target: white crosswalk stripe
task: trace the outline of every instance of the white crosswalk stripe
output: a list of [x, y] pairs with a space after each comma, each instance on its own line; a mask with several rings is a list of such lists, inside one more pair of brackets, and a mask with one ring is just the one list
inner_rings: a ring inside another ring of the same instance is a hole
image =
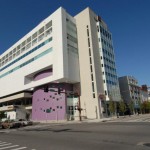
[[0, 150], [7, 149], [14, 147], [20, 146], [18, 145], [11, 145], [13, 146], [9, 146], [0, 148]]
[[[2, 141], [0, 141], [0, 150], [23, 150], [28, 149], [30, 148], [24, 147], [26, 146], [22, 147], [18, 145], [14, 145], [11, 143], [6, 142]], [[37, 149], [29, 149], [31, 150], [35, 150]]]
[[13, 143], [6, 143], [4, 144], [0, 144], [0, 147], [10, 145]]
[[19, 147], [21, 148], [11, 149], [12, 150], [17, 150], [26, 149], [28, 147]]
[[7, 142], [0, 142], [0, 145], [5, 143]]

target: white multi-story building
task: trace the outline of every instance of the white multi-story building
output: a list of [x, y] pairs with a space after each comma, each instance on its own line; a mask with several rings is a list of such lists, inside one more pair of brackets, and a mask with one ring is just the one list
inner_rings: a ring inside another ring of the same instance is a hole
[[141, 87], [138, 85], [138, 81], [135, 77], [131, 76], [122, 76], [124, 77], [119, 77], [120, 90], [122, 97], [122, 98], [127, 104], [131, 102], [132, 101], [134, 102], [135, 106], [138, 105], [138, 99], [139, 101], [141, 97], [140, 95], [140, 91]]
[[115, 65], [111, 34], [106, 25], [99, 17], [88, 8], [74, 17], [70, 16], [63, 8], [60, 8], [43, 21], [31, 31], [17, 42], [0, 56], [0, 112], [5, 106], [5, 111], [9, 111], [9, 105], [24, 105], [28, 109], [33, 120], [56, 120], [75, 119], [80, 114], [77, 108], [82, 108], [81, 115], [90, 118], [100, 118], [104, 111], [101, 109], [102, 103], [99, 99], [109, 101], [110, 97], [115, 101], [120, 101], [119, 89]]
[[[66, 110], [66, 103], [64, 93], [60, 95], [54, 95], [58, 93], [50, 92], [46, 93], [42, 90], [38, 90], [39, 87], [44, 85], [53, 86], [52, 88], [58, 87], [59, 83], [64, 83], [60, 86], [64, 91], [67, 89], [66, 84], [71, 85], [80, 81], [79, 78], [78, 50], [77, 47], [77, 35], [76, 28], [75, 19], [68, 14], [63, 8], [59, 8], [59, 9], [43, 21], [30, 32], [2, 54], [0, 57], [0, 65], [1, 63], [0, 72], [0, 100], [1, 106], [22, 104], [31, 107], [27, 108], [32, 110], [32, 119], [36, 120], [41, 119], [39, 120], [52, 119], [52, 120], [59, 119], [64, 119]], [[49, 104], [50, 106], [46, 106], [47, 103], [42, 102], [44, 98], [44, 101], [51, 101], [52, 98], [54, 102]], [[50, 112], [46, 118], [44, 113], [50, 109], [51, 108]], [[38, 105], [37, 101], [38, 96], [42, 98], [38, 100]], [[56, 109], [58, 109], [57, 112], [59, 114], [56, 114]], [[49, 94], [49, 95], [46, 99], [45, 97]], [[60, 111], [65, 110], [64, 113]], [[56, 100], [61, 98], [62, 100]], [[65, 102], [62, 102], [63, 98]], [[55, 84], [53, 85], [49, 83]], [[43, 87], [39, 88], [42, 89]]]

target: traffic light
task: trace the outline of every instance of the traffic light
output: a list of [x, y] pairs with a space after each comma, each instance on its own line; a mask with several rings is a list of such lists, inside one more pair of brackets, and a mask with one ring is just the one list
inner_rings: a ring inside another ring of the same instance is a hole
[[44, 92], [48, 92], [49, 90], [48, 86], [45, 86], [44, 88]]

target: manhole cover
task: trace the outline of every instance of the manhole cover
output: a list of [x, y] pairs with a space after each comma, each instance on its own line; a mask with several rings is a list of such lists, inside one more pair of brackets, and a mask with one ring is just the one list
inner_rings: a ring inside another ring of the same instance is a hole
[[150, 143], [145, 143], [142, 145], [149, 147], [150, 147]]

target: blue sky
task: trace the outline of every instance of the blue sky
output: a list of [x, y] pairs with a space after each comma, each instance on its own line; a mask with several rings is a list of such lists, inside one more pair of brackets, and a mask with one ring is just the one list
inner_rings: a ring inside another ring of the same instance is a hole
[[150, 85], [150, 71], [149, 67], [150, 43], [150, 0], [52, 0], [1, 0], [0, 7], [0, 54], [6, 50], [27, 33], [32, 29], [39, 23], [53, 12], [59, 7], [62, 6], [73, 16], [75, 15], [85, 8], [89, 7], [102, 17], [108, 25], [113, 35], [113, 40], [115, 52], [116, 59], [117, 71], [119, 76], [127, 75], [131, 75], [135, 76], [138, 80], [140, 84], [145, 84]]

